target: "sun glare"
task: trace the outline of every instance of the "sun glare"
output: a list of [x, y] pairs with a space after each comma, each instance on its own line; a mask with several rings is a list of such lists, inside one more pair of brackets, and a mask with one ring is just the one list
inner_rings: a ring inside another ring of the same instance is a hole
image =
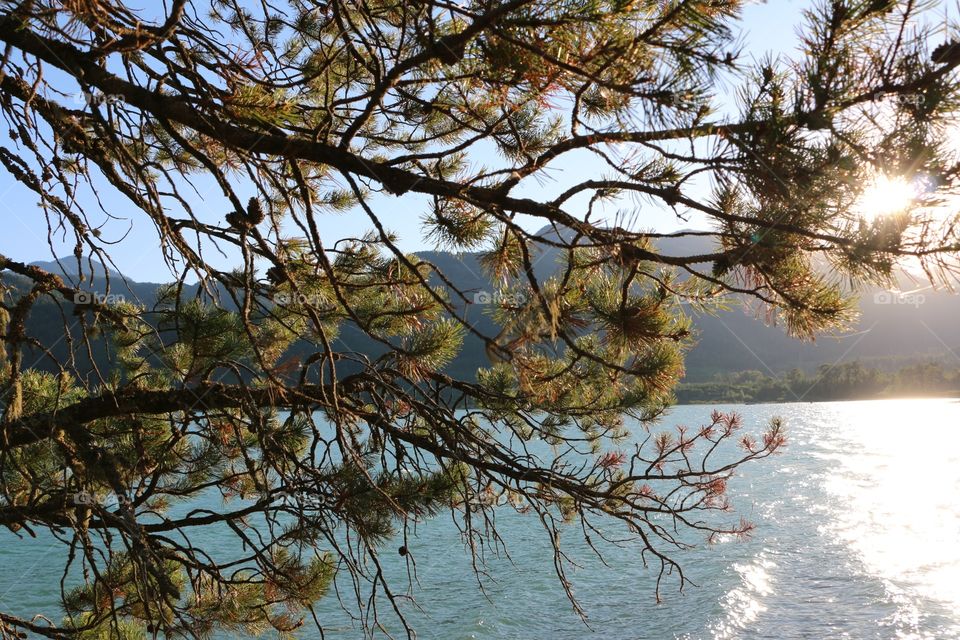
[[878, 176], [865, 188], [858, 201], [857, 212], [867, 220], [898, 213], [909, 207], [919, 194], [919, 190], [915, 184], [901, 177], [893, 178], [885, 176]]

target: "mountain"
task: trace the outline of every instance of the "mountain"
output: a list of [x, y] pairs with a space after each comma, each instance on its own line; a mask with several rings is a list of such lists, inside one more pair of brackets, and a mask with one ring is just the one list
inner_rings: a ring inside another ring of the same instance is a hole
[[[960, 363], [960, 297], [946, 292], [923, 290], [900, 296], [878, 289], [868, 289], [861, 294], [859, 323], [846, 333], [820, 337], [813, 344], [788, 337], [781, 327], [771, 326], [753, 310], [738, 301], [728, 310], [712, 315], [694, 314], [697, 342], [687, 355], [687, 382], [709, 380], [714, 374], [734, 371], [757, 370], [767, 374], [777, 374], [796, 368], [810, 372], [820, 365], [858, 360], [872, 362], [878, 366], [928, 358]], [[441, 270], [450, 281], [480, 304], [456, 304], [480, 332], [495, 336], [497, 328], [484, 310], [483, 296], [493, 290], [478, 262], [479, 254], [427, 251], [416, 254]], [[75, 259], [35, 263], [39, 267], [60, 274], [76, 286], [103, 294], [109, 276], [111, 293], [150, 304], [160, 284], [125, 280], [118, 272], [95, 264], [93, 281], [78, 283]], [[79, 338], [80, 318], [73, 315], [70, 303], [58, 305], [45, 298], [34, 309], [29, 320], [31, 333], [57, 357], [65, 356], [64, 319], [71, 328], [70, 338]], [[452, 375], [471, 377], [478, 366], [488, 365], [481, 340], [468, 334], [462, 353], [447, 368]], [[712, 239], [706, 235], [659, 239], [658, 248], [667, 255], [699, 255], [713, 251]], [[383, 347], [375, 344], [354, 327], [346, 326], [338, 339], [342, 346], [373, 355], [382, 353]], [[556, 269], [560, 261], [560, 249], [549, 247], [534, 257], [537, 276], [543, 279]], [[3, 272], [3, 282], [23, 291], [29, 284], [17, 274]], [[38, 349], [36, 367], [53, 366]], [[557, 237], [558, 231], [548, 227], [538, 233], [543, 237]], [[81, 355], [81, 369], [91, 364]], [[194, 285], [185, 291], [188, 296], [197, 290]], [[90, 273], [90, 264], [84, 264], [84, 270]]]
[[[820, 365], [862, 360], [883, 368], [923, 359], [949, 360], [960, 366], [960, 296], [948, 292], [927, 290], [898, 295], [879, 288], [868, 288], [860, 295], [860, 321], [847, 332], [819, 337], [815, 342], [802, 342], [787, 335], [782, 327], [769, 324], [755, 306], [735, 297], [730, 309], [713, 315], [693, 313], [697, 342], [686, 357], [687, 382], [707, 381], [715, 374], [736, 371], [758, 370], [768, 374], [777, 374], [797, 368], [811, 373]], [[487, 290], [490, 286], [478, 264], [478, 254], [466, 253], [458, 256], [442, 252], [425, 252], [417, 255], [437, 265], [463, 290]], [[714, 251], [714, 240], [710, 235], [660, 238], [657, 243], [659, 250], [666, 255], [687, 256], [708, 254]], [[539, 279], [549, 275], [561, 261], [561, 250], [547, 247], [535, 258], [534, 269]], [[468, 371], [477, 365], [476, 352], [482, 353], [478, 340], [454, 363], [458, 370]], [[570, 241], [573, 233], [546, 227], [536, 235], [556, 239], [560, 232]], [[905, 275], [901, 280], [901, 288], [909, 292], [915, 285]], [[492, 324], [483, 324], [485, 329], [492, 330]], [[708, 271], [711, 265], [702, 265]]]
[[[73, 284], [79, 283], [80, 266], [73, 256], [64, 259], [45, 261], [35, 261], [30, 264], [52, 273], [56, 273]], [[83, 271], [88, 277], [92, 275], [95, 279], [104, 279], [108, 277], [113, 281], [122, 281], [123, 277], [119, 272], [104, 265], [99, 260], [84, 260], [82, 264]]]

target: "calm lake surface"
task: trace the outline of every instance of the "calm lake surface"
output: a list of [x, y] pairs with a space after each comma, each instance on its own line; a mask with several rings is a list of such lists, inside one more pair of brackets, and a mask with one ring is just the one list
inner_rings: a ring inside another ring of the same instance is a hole
[[[421, 639], [491, 639], [838, 638], [960, 638], [960, 402], [949, 400], [897, 400], [841, 403], [719, 406], [742, 413], [746, 429], [760, 431], [775, 414], [787, 419], [788, 446], [782, 454], [744, 467], [729, 485], [734, 508], [758, 526], [748, 541], [726, 540], [673, 554], [695, 584], [679, 592], [676, 580], [665, 578], [660, 605], [654, 599], [655, 571], [644, 568], [637, 549], [604, 548], [608, 568], [588, 552], [572, 528], [565, 541], [581, 566], [568, 574], [589, 618], [586, 626], [573, 611], [555, 577], [548, 541], [536, 518], [504, 512], [498, 521], [511, 558], [492, 558], [482, 594], [467, 554], [448, 515], [425, 523], [408, 543], [420, 580], [409, 589], [423, 611], [408, 603], [404, 610]], [[56, 596], [63, 555], [49, 540], [19, 540], [0, 533], [0, 610], [22, 615], [39, 613], [59, 615]], [[317, 607], [327, 638], [354, 638], [362, 635], [331, 595]], [[663, 426], [682, 424], [694, 427], [708, 420], [712, 406], [676, 406]], [[401, 593], [407, 586], [404, 561], [390, 547], [384, 553], [385, 570]], [[385, 599], [378, 605], [389, 630], [404, 636]], [[318, 637], [311, 628], [303, 638]]]

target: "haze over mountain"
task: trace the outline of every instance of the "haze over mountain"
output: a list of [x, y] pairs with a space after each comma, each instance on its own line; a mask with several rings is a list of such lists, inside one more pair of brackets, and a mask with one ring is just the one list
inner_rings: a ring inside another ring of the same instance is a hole
[[[930, 358], [960, 365], [960, 296], [926, 289], [901, 296], [876, 288], [863, 291], [860, 302], [861, 319], [853, 329], [841, 335], [823, 336], [813, 343], [798, 341], [786, 335], [782, 327], [768, 325], [757, 313], [734, 301], [730, 309], [713, 315], [695, 314], [696, 344], [687, 355], [687, 381], [705, 381], [718, 372], [754, 370], [774, 375], [795, 368], [811, 371], [820, 365], [856, 360], [891, 363]], [[493, 289], [478, 262], [479, 254], [427, 251], [416, 254], [437, 266], [459, 289], [475, 296], [474, 304], [458, 305], [482, 333], [492, 336], [498, 333], [482, 297]], [[73, 314], [70, 301], [59, 305], [48, 300], [37, 306], [30, 318], [30, 329], [43, 345], [57, 352], [63, 347], [63, 319], [78, 328], [81, 319]], [[93, 280], [81, 286], [104, 294], [109, 276], [110, 293], [150, 305], [160, 284], [125, 280], [120, 273], [97, 264]], [[463, 350], [448, 369], [456, 375], [471, 376], [477, 367], [489, 365], [480, 339], [468, 334]], [[711, 252], [714, 240], [706, 235], [663, 239], [657, 243], [661, 251], [670, 255], [698, 255]], [[346, 326], [338, 339], [350, 349], [376, 355], [383, 350], [354, 328]], [[61, 275], [78, 286], [76, 259], [71, 258], [59, 261], [40, 261], [32, 264]], [[556, 269], [560, 258], [557, 250], [547, 248], [538, 258], [534, 269], [541, 279]], [[3, 281], [18, 288], [26, 286], [26, 281], [13, 273], [3, 272]], [[545, 237], [557, 233], [548, 226], [538, 234]], [[184, 289], [184, 296], [196, 294], [196, 284]], [[44, 367], [42, 353], [37, 350], [37, 366]], [[89, 276], [90, 265], [83, 265]], [[905, 290], [911, 285], [904, 279]]]

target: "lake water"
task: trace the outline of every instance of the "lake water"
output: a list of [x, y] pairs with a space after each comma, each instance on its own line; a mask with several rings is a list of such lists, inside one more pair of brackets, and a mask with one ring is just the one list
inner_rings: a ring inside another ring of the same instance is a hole
[[[513, 639], [816, 638], [960, 638], [960, 403], [948, 399], [838, 403], [726, 406], [743, 414], [746, 428], [759, 431], [774, 414], [787, 419], [789, 443], [782, 454], [744, 467], [729, 485], [734, 508], [758, 526], [748, 541], [726, 540], [673, 554], [696, 585], [678, 592], [675, 580], [665, 579], [659, 605], [654, 596], [655, 571], [644, 568], [636, 549], [604, 549], [609, 568], [588, 553], [572, 529], [566, 541], [581, 566], [568, 575], [589, 618], [586, 626], [573, 611], [555, 577], [547, 538], [536, 518], [504, 512], [498, 521], [511, 558], [491, 558], [481, 593], [467, 554], [448, 515], [420, 525], [419, 536], [407, 542], [420, 580], [408, 590], [422, 610], [406, 605], [407, 617], [422, 639]], [[5, 533], [0, 538], [0, 610], [17, 614], [60, 614], [55, 602], [61, 555], [46, 540], [18, 540]], [[362, 634], [330, 596], [317, 607], [327, 638], [356, 638]], [[698, 425], [708, 420], [712, 406], [683, 406], [674, 409], [664, 424]], [[407, 586], [403, 560], [390, 547], [384, 554], [385, 570], [401, 593]], [[379, 605], [388, 629], [403, 637], [385, 599]], [[318, 637], [314, 629], [302, 637]]]

